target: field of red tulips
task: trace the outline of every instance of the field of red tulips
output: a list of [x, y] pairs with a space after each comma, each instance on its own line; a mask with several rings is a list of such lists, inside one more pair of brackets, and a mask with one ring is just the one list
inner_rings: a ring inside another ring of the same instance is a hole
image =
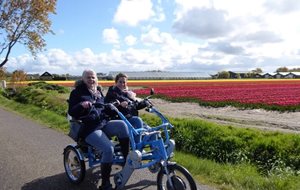
[[[300, 111], [300, 79], [253, 79], [248, 80], [242, 79], [244, 80], [129, 80], [128, 86], [135, 89], [134, 91], [139, 95], [149, 95], [149, 88], [154, 88], [157, 96], [163, 98], [173, 101], [194, 101], [198, 102], [202, 105], [214, 106], [215, 107], [230, 105], [243, 107], [262, 108], [289, 111]], [[74, 86], [74, 81], [47, 81], [47, 83], [58, 84], [58, 85], [71, 87]], [[99, 81], [99, 84], [104, 87], [110, 86], [114, 84], [114, 81]]]
[[[199, 81], [182, 83], [184, 82], [164, 84], [163, 85], [154, 83], [147, 86], [150, 88], [155, 88], [155, 93], [168, 99], [181, 100], [194, 100], [212, 105], [223, 104], [221, 105], [232, 104], [264, 106], [287, 107], [300, 107], [300, 80], [284, 80], [259, 80], [215, 81]], [[143, 95], [149, 94], [149, 89], [138, 89], [134, 91], [138, 94]]]

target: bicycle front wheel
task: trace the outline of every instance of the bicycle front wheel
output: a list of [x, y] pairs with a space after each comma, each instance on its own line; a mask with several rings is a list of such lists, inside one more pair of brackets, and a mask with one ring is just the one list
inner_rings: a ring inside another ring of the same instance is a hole
[[157, 176], [157, 189], [160, 190], [197, 190], [197, 187], [195, 182], [188, 170], [181, 166], [177, 164], [170, 164], [167, 166], [168, 172], [166, 172], [162, 167], [161, 169]]
[[68, 178], [72, 183], [77, 184], [81, 183], [83, 180], [84, 179], [86, 170], [84, 161], [82, 160], [80, 160], [80, 156], [78, 152], [74, 147], [70, 146], [69, 146], [65, 148], [64, 153], [64, 166], [66, 174]]

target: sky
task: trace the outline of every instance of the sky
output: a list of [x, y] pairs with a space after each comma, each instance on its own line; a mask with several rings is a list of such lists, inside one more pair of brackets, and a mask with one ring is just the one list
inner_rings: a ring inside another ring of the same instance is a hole
[[199, 72], [207, 74], [215, 74], [223, 70], [232, 71], [250, 71], [259, 67], [265, 72], [275, 72], [278, 67], [300, 68], [300, 1], [294, 0], [177, 0], [58, 0], [55, 15], [51, 15], [52, 27], [55, 35], [49, 34], [45, 36], [47, 45], [45, 51], [40, 52], [35, 59], [22, 45], [15, 46], [6, 65], [8, 71], [21, 69], [28, 73], [37, 73], [41, 74], [47, 71], [53, 74], [63, 74], [80, 75], [84, 69], [93, 69], [99, 73], [107, 73], [111, 71], [143, 71], [156, 70], [180, 72]]

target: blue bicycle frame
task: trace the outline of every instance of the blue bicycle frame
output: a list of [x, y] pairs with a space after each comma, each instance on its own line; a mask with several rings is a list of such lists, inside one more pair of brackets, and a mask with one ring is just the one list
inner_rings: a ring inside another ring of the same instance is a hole
[[[114, 109], [118, 114], [121, 119], [125, 122], [128, 127], [130, 137], [131, 151], [139, 150], [137, 151], [143, 152], [144, 148], [149, 146], [151, 148], [151, 152], [146, 152], [142, 154], [142, 160], [151, 160], [150, 162], [141, 164], [138, 168], [137, 166], [136, 169], [142, 168], [146, 168], [161, 161], [161, 160], [165, 160], [165, 161], [169, 159], [173, 150], [171, 151], [166, 151], [166, 146], [170, 140], [168, 128], [173, 128], [173, 125], [169, 122], [167, 118], [162, 115], [158, 110], [153, 107], [147, 108], [148, 112], [156, 114], [161, 120], [162, 124], [156, 127], [150, 128], [150, 130], [143, 128], [135, 129], [132, 125], [127, 119], [118, 109]], [[137, 135], [141, 140], [140, 142], [135, 142], [135, 141]], [[161, 129], [163, 129], [164, 135], [164, 141], [161, 135]]]
[[[147, 112], [156, 114], [162, 121], [161, 125], [148, 129], [143, 128], [135, 129], [125, 116], [118, 110], [115, 106], [111, 105], [112, 109], [116, 111], [120, 118], [120, 119], [124, 121], [128, 128], [129, 132], [130, 144], [132, 152], [133, 151], [137, 150], [144, 153], [142, 155], [142, 160], [150, 160], [150, 162], [144, 163], [134, 169], [147, 168], [155, 164], [160, 162], [162, 160], [168, 160], [172, 154], [173, 150], [166, 151], [167, 145], [170, 140], [169, 133], [169, 129], [173, 128], [173, 125], [169, 122], [167, 118], [162, 115], [157, 109], [153, 107], [147, 108]], [[87, 146], [87, 152], [81, 152], [80, 157], [81, 161], [85, 159], [83, 158], [87, 158], [89, 166], [89, 168], [101, 163], [101, 152], [97, 152], [92, 146], [85, 145]], [[116, 164], [120, 164], [125, 162], [125, 161], [122, 155], [116, 155], [115, 153], [113, 163]], [[145, 152], [144, 149], [146, 147], [151, 147], [151, 152]], [[140, 141], [136, 143], [135, 139], [138, 135]], [[161, 136], [161, 130], [163, 130], [164, 136], [164, 140]], [[75, 148], [78, 144], [74, 144], [70, 146], [72, 146]], [[116, 149], [115, 152], [119, 152]]]

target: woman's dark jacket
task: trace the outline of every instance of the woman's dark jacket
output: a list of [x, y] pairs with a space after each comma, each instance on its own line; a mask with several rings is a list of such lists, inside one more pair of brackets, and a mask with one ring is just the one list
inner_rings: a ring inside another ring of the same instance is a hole
[[69, 103], [68, 114], [73, 118], [77, 120], [81, 120], [83, 122], [84, 126], [81, 130], [79, 136], [84, 139], [92, 132], [97, 128], [102, 126], [105, 122], [106, 123], [104, 115], [104, 108], [85, 109], [81, 104], [81, 103], [85, 101], [89, 101], [93, 103], [102, 103], [104, 102], [104, 98], [100, 87], [98, 87], [98, 89], [100, 93], [100, 97], [96, 97], [92, 95], [89, 91], [87, 87], [84, 83], [82, 83], [75, 87], [75, 88], [71, 93], [69, 99]]
[[127, 118], [130, 118], [132, 116], [138, 116], [138, 110], [145, 108], [147, 106], [142, 102], [138, 102], [130, 98], [126, 92], [124, 92], [121, 90], [116, 86], [110, 86], [104, 99], [105, 103], [111, 103], [116, 101], [117, 100], [120, 102], [127, 101], [129, 104], [130, 105], [126, 108], [125, 108], [120, 105], [117, 107], [119, 111], [123, 113]]

